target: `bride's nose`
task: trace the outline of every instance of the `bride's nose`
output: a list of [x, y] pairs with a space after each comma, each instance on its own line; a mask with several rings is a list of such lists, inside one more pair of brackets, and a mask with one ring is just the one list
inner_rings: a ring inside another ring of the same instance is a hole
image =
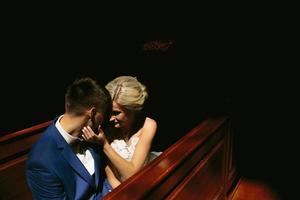
[[115, 116], [111, 116], [110, 121], [112, 121], [110, 122], [115, 121], [116, 117]]

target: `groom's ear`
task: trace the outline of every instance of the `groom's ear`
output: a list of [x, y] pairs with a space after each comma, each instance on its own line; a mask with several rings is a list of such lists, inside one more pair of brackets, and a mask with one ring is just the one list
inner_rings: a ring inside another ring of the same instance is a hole
[[91, 108], [86, 111], [86, 116], [87, 114], [88, 118], [91, 118], [95, 116], [96, 112], [96, 108], [94, 107]]

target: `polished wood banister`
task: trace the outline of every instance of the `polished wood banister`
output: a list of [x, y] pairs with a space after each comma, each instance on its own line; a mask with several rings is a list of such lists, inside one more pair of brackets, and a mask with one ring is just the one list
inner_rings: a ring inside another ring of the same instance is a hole
[[46, 122], [42, 123], [23, 130], [0, 137], [0, 194], [0, 199], [20, 199], [29, 200], [33, 199], [30, 191], [27, 185], [26, 181], [25, 170], [26, 166], [27, 154], [32, 146], [38, 139], [43, 131], [53, 122], [51, 120]]
[[[184, 199], [184, 197], [189, 196], [189, 199], [198, 199], [200, 194], [194, 193], [186, 189], [187, 187], [191, 187], [188, 185], [194, 184], [194, 180], [198, 178], [199, 174], [201, 174], [200, 172], [206, 170], [203, 168], [207, 167], [208, 162], [212, 159], [212, 158], [220, 149], [221, 145], [223, 145], [223, 141], [220, 141], [209, 153], [203, 160], [200, 164], [196, 166], [182, 182], [178, 185], [176, 189], [174, 189], [172, 193], [170, 193], [166, 199], [167, 200], [178, 199]], [[219, 196], [220, 196], [224, 197], [222, 193], [222, 187], [220, 187], [217, 193], [217, 194], [213, 194], [218, 197]], [[213, 199], [213, 197], [206, 196], [205, 200], [206, 199]], [[212, 184], [217, 184], [215, 183], [214, 183]]]
[[[136, 174], [128, 179], [106, 196], [105, 195], [104, 200], [115, 199], [150, 199], [155, 197], [157, 199], [164, 199], [167, 193], [171, 192], [173, 188], [177, 186], [181, 181], [189, 172], [203, 157], [223, 135], [217, 134], [218, 130], [228, 119], [226, 118], [217, 118], [206, 120], [196, 127], [170, 147], [157, 158], [146, 166]], [[186, 162], [187, 157], [193, 158], [190, 161]], [[161, 191], [158, 187], [162, 187], [166, 191]], [[200, 152], [197, 152], [201, 146], [203, 146]], [[174, 173], [173, 177], [169, 176]], [[194, 154], [195, 151], [198, 154]], [[180, 166], [186, 166], [183, 168]], [[173, 181], [168, 181], [169, 179]]]
[[3, 166], [1, 165], [4, 163], [10, 162], [9, 161], [17, 158], [27, 153], [32, 146], [37, 140], [40, 136], [40, 135], [52, 122], [53, 121], [48, 121], [43, 123], [42, 123], [20, 131], [13, 133], [0, 137], [0, 165], [1, 163], [0, 170]]
[[24, 129], [23, 130], [8, 134], [0, 137], [0, 144], [2, 144], [20, 137], [23, 137], [29, 134], [32, 135], [30, 134], [37, 133], [41, 133], [39, 132], [49, 126], [52, 122], [52, 120], [49, 121], [45, 122], [28, 128]]
[[[232, 151], [232, 146], [230, 130], [230, 122], [229, 118], [222, 117], [216, 118], [206, 119], [167, 149], [159, 156], [137, 173], [128, 179], [102, 199], [106, 200], [118, 199], [177, 199], [179, 198], [196, 199], [195, 194], [199, 192], [201, 197], [209, 197], [215, 199], [229, 199], [230, 191], [227, 189], [231, 188], [236, 179], [235, 166], [231, 157]], [[12, 134], [0, 137], [1, 150], [0, 157], [0, 184], [2, 185], [0, 190], [1, 198], [16, 199], [20, 198], [25, 199], [32, 199], [31, 194], [26, 184], [25, 167], [27, 152], [39, 137], [43, 130], [47, 128], [52, 121], [46, 122]], [[13, 190], [14, 187], [19, 187], [18, 191]], [[205, 183], [210, 180], [209, 184]], [[186, 195], [193, 194], [189, 196]]]

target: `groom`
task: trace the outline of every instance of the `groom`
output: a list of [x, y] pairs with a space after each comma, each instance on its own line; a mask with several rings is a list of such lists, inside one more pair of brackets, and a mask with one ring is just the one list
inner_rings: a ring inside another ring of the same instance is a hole
[[87, 77], [75, 80], [69, 87], [65, 95], [65, 113], [55, 119], [53, 123], [46, 129], [39, 140], [32, 148], [28, 156], [26, 173], [29, 186], [35, 199], [102, 199], [103, 182], [105, 178], [104, 168], [106, 164], [100, 146], [89, 146], [85, 145], [82, 139], [82, 128], [89, 125], [93, 130], [97, 131], [102, 122], [109, 118], [112, 107], [112, 101], [109, 93], [105, 88], [100, 86], [92, 79]]

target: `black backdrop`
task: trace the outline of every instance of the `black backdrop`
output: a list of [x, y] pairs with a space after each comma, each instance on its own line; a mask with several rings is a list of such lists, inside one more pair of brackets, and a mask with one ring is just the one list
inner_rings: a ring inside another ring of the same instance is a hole
[[[252, 29], [247, 26], [238, 29], [232, 26], [216, 26], [212, 29], [191, 26], [182, 28], [184, 33], [180, 34], [166, 24], [157, 27], [147, 23], [145, 29], [122, 27], [96, 34], [88, 28], [83, 35], [77, 33], [78, 28], [49, 26], [34, 27], [28, 26], [22, 28], [21, 23], [16, 28], [7, 30], [4, 40], [1, 68], [1, 134], [8, 134], [52, 119], [64, 111], [64, 93], [68, 84], [78, 77], [91, 76], [103, 85], [118, 75], [133, 75], [148, 86], [150, 93], [148, 109], [149, 115], [157, 120], [159, 128], [154, 144], [154, 150], [163, 150], [172, 144], [208, 116], [219, 116], [226, 115], [232, 117], [236, 136], [238, 162], [242, 171], [246, 176], [266, 181], [283, 194], [291, 187], [288, 182], [293, 175], [295, 167], [294, 162], [295, 121], [290, 112], [296, 109], [296, 100], [293, 96], [296, 88], [295, 74], [290, 69], [280, 42], [273, 43], [277, 35], [271, 35], [272, 31], [263, 27]], [[143, 45], [148, 44], [154, 41], [159, 42], [173, 41], [167, 50], [157, 49], [143, 49]]]

